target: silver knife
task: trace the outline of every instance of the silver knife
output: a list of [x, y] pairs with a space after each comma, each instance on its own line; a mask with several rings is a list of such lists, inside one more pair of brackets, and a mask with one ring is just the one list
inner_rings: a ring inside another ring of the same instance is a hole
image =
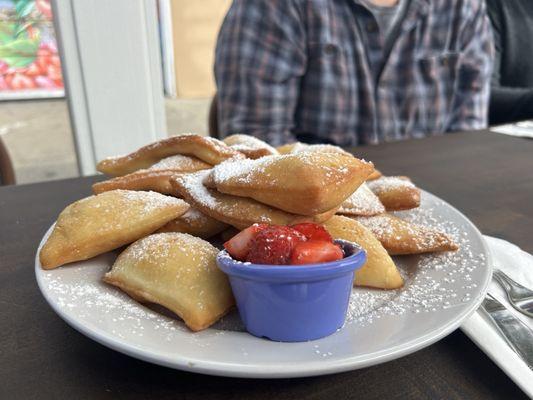
[[481, 305], [481, 309], [489, 318], [489, 319], [495, 326], [511, 348], [522, 358], [529, 368], [533, 370], [533, 331], [529, 327], [516, 317], [502, 304], [491, 295], [487, 294]]

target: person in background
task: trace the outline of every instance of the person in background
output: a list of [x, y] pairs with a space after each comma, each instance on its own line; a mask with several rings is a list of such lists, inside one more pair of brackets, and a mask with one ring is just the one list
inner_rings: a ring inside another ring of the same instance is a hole
[[495, 42], [496, 54], [492, 79], [491, 96], [489, 111], [489, 120], [492, 125], [518, 121], [533, 118], [533, 0], [486, 0], [488, 14], [492, 24]]
[[215, 76], [217, 85], [219, 130], [222, 136], [234, 133], [246, 133], [267, 141], [274, 145], [295, 140], [311, 143], [328, 143], [344, 146], [351, 146], [420, 137], [454, 131], [481, 129], [486, 127], [493, 54], [492, 35], [483, 0], [234, 0], [221, 27], [215, 53]]

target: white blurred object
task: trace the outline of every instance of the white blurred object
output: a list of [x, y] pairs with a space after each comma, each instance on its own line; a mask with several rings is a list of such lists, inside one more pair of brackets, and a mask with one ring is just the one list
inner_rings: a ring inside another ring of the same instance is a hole
[[529, 120], [527, 121], [523, 121], [511, 124], [502, 125], [493, 127], [492, 126], [489, 131], [503, 134], [520, 137], [524, 137], [533, 138], [533, 120]]
[[[467, 320], [461, 326], [462, 331], [468, 336], [529, 396], [533, 398], [533, 372], [523, 361], [507, 344], [504, 339], [482, 313], [478, 310]], [[483, 236], [492, 254], [493, 265], [495, 269], [499, 269], [509, 275], [512, 279], [529, 288], [533, 288], [533, 256], [523, 251], [517, 246], [506, 241], [488, 236]], [[515, 310], [509, 303], [504, 291], [497, 282], [492, 281], [489, 287], [489, 292], [498, 300], [516, 317], [533, 329], [533, 320]]]
[[173, 45], [173, 33], [171, 7], [170, 0], [158, 0], [159, 9], [160, 29], [162, 54], [164, 90], [166, 95], [172, 98], [175, 98], [177, 94], [176, 88], [175, 71], [175, 66]]
[[161, 62], [161, 54], [156, 2], [152, 0], [52, 0], [57, 38], [63, 66], [65, 84], [80, 171], [84, 175], [94, 174], [96, 162], [106, 157], [130, 152], [146, 144], [167, 137]]

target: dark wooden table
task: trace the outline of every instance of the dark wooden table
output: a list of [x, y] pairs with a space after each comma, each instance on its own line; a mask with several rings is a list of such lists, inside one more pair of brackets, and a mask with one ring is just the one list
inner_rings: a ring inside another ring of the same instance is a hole
[[[221, 378], [191, 374], [153, 365], [128, 357], [98, 344], [72, 329], [55, 314], [40, 295], [34, 276], [34, 256], [39, 240], [61, 210], [69, 203], [90, 193], [90, 184], [100, 178], [90, 177], [38, 184], [0, 188], [0, 399], [114, 399], [118, 398], [153, 399], [316, 399], [320, 398], [395, 399], [518, 399], [526, 397], [503, 372], [459, 330], [432, 346], [400, 359], [369, 368], [329, 376], [271, 381]], [[356, 149], [356, 153], [372, 160], [385, 174], [403, 174], [411, 176], [417, 184], [443, 198], [461, 210], [485, 233], [511, 241], [533, 253], [533, 141], [480, 132], [446, 136]]]

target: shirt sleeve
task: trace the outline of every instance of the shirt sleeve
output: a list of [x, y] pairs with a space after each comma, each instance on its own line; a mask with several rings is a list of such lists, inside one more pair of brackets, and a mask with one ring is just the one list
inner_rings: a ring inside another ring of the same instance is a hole
[[296, 140], [291, 133], [294, 127], [294, 115], [299, 93], [300, 81], [306, 70], [306, 38], [302, 11], [295, 0], [234, 0], [222, 25], [218, 38], [215, 56], [215, 77], [217, 86], [218, 124], [222, 137], [236, 132], [249, 134], [276, 145]]
[[446, 131], [461, 131], [487, 128], [491, 77], [494, 58], [494, 47], [491, 27], [486, 12], [485, 1], [464, 1], [468, 9], [459, 38], [460, 44], [460, 58], [457, 70], [458, 77], [454, 92], [450, 120]]

